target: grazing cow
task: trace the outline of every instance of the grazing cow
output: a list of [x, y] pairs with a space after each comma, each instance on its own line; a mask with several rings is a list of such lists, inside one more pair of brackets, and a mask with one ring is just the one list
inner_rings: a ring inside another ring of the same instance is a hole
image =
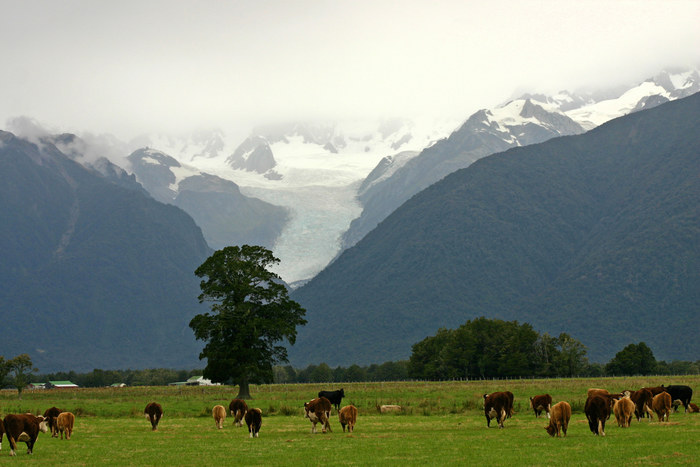
[[648, 388], [642, 388], [637, 391], [631, 392], [630, 399], [634, 402], [635, 406], [635, 415], [638, 422], [646, 415], [651, 419], [652, 412], [651, 407], [653, 396], [651, 392]]
[[537, 395], [529, 398], [530, 404], [530, 408], [532, 408], [537, 418], [541, 415], [543, 410], [546, 414], [547, 418], [550, 418], [550, 410], [552, 399], [549, 394], [544, 394], [542, 395]]
[[219, 429], [223, 429], [223, 423], [226, 417], [226, 411], [223, 405], [217, 405], [213, 407], [212, 412], [216, 427]]
[[60, 437], [62, 440], [65, 432], [65, 439], [68, 440], [71, 438], [73, 430], [75, 418], [74, 414], [70, 412], [63, 412], [58, 415], [56, 422], [57, 428], [60, 433]]
[[493, 393], [483, 395], [484, 401], [484, 411], [487, 422], [487, 426], [490, 427], [490, 421], [495, 418], [497, 420], [499, 428], [504, 428], [504, 421], [512, 410], [512, 399], [510, 395], [505, 392], [495, 392]]
[[313, 425], [311, 432], [316, 434], [316, 424], [320, 422], [322, 425], [322, 432], [326, 434], [326, 430], [332, 431], [329, 421], [331, 410], [331, 403], [326, 397], [321, 397], [312, 400], [304, 404], [305, 412], [305, 417], [310, 419]]
[[[700, 412], [700, 408], [695, 404], [693, 403], [689, 403], [689, 412], [693, 413], [697, 413]], [[1, 438], [0, 440], [1, 442]]]
[[253, 408], [245, 412], [245, 421], [249, 431], [250, 438], [258, 437], [262, 421], [262, 414], [261, 409], [257, 408]]
[[652, 409], [656, 414], [658, 418], [659, 422], [665, 421], [668, 422], [671, 409], [671, 402], [672, 404], [671, 396], [667, 392], [663, 392], [656, 395], [652, 400]]
[[357, 411], [356, 407], [352, 405], [348, 405], [339, 410], [339, 420], [344, 433], [347, 424], [349, 434], [353, 432], [356, 421], [357, 415]]
[[25, 442], [28, 448], [27, 453], [32, 455], [34, 445], [38, 437], [39, 432], [48, 432], [48, 425], [43, 416], [35, 416], [31, 414], [7, 414], [3, 420], [4, 430], [10, 444], [10, 456], [16, 456], [17, 442]]
[[613, 410], [618, 426], [625, 428], [630, 426], [632, 418], [635, 412], [635, 404], [630, 397], [626, 396], [621, 398], [614, 403]]
[[605, 436], [604, 430], [606, 421], [609, 417], [612, 409], [612, 403], [614, 399], [608, 395], [595, 394], [587, 398], [584, 408], [584, 411], [589, 424], [590, 431], [596, 435]]
[[551, 407], [549, 414], [549, 425], [544, 428], [550, 436], [561, 437], [561, 431], [566, 437], [569, 422], [571, 417], [571, 407], [569, 403], [564, 401], [561, 401]]
[[662, 386], [653, 387], [647, 388], [645, 389], [649, 389], [652, 394], [652, 396], [655, 396], [660, 393], [665, 392], [665, 389], [662, 384]]
[[145, 408], [144, 413], [146, 417], [151, 423], [152, 427], [152, 431], [156, 431], [158, 424], [160, 420], [163, 416], [163, 410], [160, 404], [154, 402], [150, 402]]
[[318, 397], [324, 397], [328, 399], [334, 406], [336, 410], [339, 410], [341, 402], [343, 397], [345, 397], [344, 390], [342, 387], [340, 390], [332, 391], [321, 391], [318, 393]]
[[231, 414], [234, 418], [234, 426], [241, 427], [246, 413], [248, 409], [247, 403], [241, 399], [233, 399], [229, 405], [229, 410]]
[[685, 409], [685, 413], [687, 413], [692, 396], [693, 391], [689, 386], [683, 385], [670, 385], [664, 388], [663, 384], [661, 387], [670, 395], [673, 401], [679, 400], [683, 405]]
[[47, 420], [48, 426], [51, 431], [51, 437], [58, 437], [58, 431], [56, 428], [56, 419], [62, 410], [54, 406], [46, 410], [43, 415], [46, 420]]

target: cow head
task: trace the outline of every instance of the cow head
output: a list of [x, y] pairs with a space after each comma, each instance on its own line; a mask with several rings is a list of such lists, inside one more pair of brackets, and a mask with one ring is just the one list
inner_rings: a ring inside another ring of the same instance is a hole
[[307, 402], [304, 403], [305, 414], [305, 418], [309, 418], [309, 403]]
[[544, 428], [550, 436], [554, 437], [556, 434], [556, 430], [555, 426], [550, 424], [551, 425], [549, 425], [545, 427]]
[[39, 423], [39, 428], [41, 432], [46, 433], [49, 429], [49, 420], [45, 418], [42, 416], [37, 416], [36, 419]]

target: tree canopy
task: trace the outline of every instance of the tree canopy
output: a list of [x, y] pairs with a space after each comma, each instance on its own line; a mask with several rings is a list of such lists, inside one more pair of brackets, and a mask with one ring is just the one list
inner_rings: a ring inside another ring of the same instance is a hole
[[527, 323], [520, 324], [516, 321], [491, 320], [481, 317], [467, 322], [456, 329], [440, 329], [435, 336], [431, 336], [413, 345], [409, 365], [409, 375], [414, 378], [436, 380], [467, 378], [513, 377], [518, 376], [573, 376], [579, 374], [587, 365], [585, 346], [564, 333], [555, 338], [546, 334], [540, 335]]
[[200, 302], [211, 302], [211, 312], [196, 315], [188, 325], [193, 329], [196, 339], [207, 342], [198, 358], [208, 360], [203, 375], [215, 382], [231, 382], [240, 386], [239, 397], [250, 398], [248, 383], [269, 383], [273, 381], [273, 364], [288, 361], [286, 348], [278, 344], [285, 339], [293, 345], [296, 339], [296, 327], [306, 324], [305, 311], [299, 304], [288, 297], [288, 291], [278, 275], [267, 268], [279, 262], [268, 249], [258, 246], [243, 245], [227, 247], [214, 253], [195, 271], [195, 275], [203, 279], [200, 284], [201, 293], [198, 298]]
[[609, 375], [649, 375], [656, 371], [657, 363], [652, 351], [643, 341], [638, 344], [630, 344], [617, 353], [613, 359], [605, 366], [605, 372]]

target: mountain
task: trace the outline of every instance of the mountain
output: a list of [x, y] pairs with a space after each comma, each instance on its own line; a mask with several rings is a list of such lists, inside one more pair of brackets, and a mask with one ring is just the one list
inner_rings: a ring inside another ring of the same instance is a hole
[[288, 210], [242, 194], [238, 186], [233, 182], [182, 164], [173, 157], [161, 151], [150, 148], [141, 148], [131, 153], [128, 157], [131, 167], [136, 178], [154, 198], [161, 202], [176, 205], [192, 216], [201, 229], [209, 245], [215, 249], [219, 249], [232, 245], [254, 244], [272, 248], [288, 219]]
[[482, 157], [514, 147], [543, 142], [552, 137], [579, 134], [614, 118], [700, 92], [700, 76], [697, 70], [668, 70], [631, 88], [607, 92], [572, 93], [563, 91], [553, 96], [538, 94], [528, 94], [490, 110], [481, 110], [472, 115], [463, 125], [446, 139], [426, 148], [415, 158], [384, 158], [367, 178], [358, 193], [358, 198], [363, 207], [362, 214], [354, 220], [343, 236], [342, 250], [352, 246], [410, 197], [448, 174], [465, 167]]
[[[468, 168], [456, 171], [411, 198], [307, 284], [291, 294], [306, 310], [308, 323], [299, 333], [296, 345], [290, 348], [291, 362], [298, 366], [324, 361], [331, 365], [365, 364], [408, 358], [412, 345], [443, 327], [452, 328], [478, 316], [531, 323], [538, 331], [556, 335], [564, 331], [586, 344], [592, 361], [606, 361], [628, 343], [646, 341], [658, 359], [694, 360], [700, 352], [700, 342], [687, 330], [694, 326], [700, 304], [700, 251], [697, 244], [700, 233], [700, 93], [619, 118], [581, 135], [555, 138], [541, 144], [519, 147], [478, 160]], [[330, 343], [319, 352], [319, 342]]]
[[[162, 204], [144, 193], [132, 179], [102, 161], [110, 176], [106, 177], [98, 170], [78, 164], [60, 151], [50, 138], [30, 141], [19, 138], [8, 132], [0, 131], [0, 247], [0, 322], [0, 354], [8, 358], [27, 352], [41, 372], [68, 370], [86, 371], [97, 368], [199, 367], [198, 353], [201, 348], [188, 326], [190, 320], [202, 307], [197, 300], [199, 290], [194, 271], [211, 253], [200, 230], [186, 213], [175, 206]], [[110, 181], [116, 174], [122, 183]]]

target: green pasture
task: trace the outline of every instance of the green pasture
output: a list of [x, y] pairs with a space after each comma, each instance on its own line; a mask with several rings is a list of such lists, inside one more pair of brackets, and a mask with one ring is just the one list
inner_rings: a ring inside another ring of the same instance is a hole
[[[673, 413], [668, 423], [643, 421], [625, 429], [617, 427], [613, 417], [606, 426], [606, 438], [597, 437], [590, 433], [582, 408], [588, 387], [600, 387], [615, 391], [661, 384], [687, 384], [695, 389], [699, 387], [700, 375], [668, 378], [622, 378], [445, 382], [430, 382], [265, 385], [251, 387], [254, 399], [248, 404], [262, 409], [264, 416], [259, 439], [249, 439], [246, 427], [235, 428], [228, 417], [223, 430], [217, 430], [211, 416], [211, 408], [217, 404], [227, 405], [237, 392], [238, 387], [149, 387], [27, 391], [19, 401], [16, 392], [0, 390], [0, 413], [42, 412], [53, 405], [76, 414], [74, 437], [67, 442], [41, 433], [32, 456], [28, 456], [22, 442], [16, 458], [11, 459], [6, 438], [0, 453], [0, 465], [21, 462], [81, 465], [211, 465], [216, 462], [245, 465], [431, 465], [435, 464], [530, 465], [645, 465], [677, 464], [696, 465], [700, 463], [700, 414]], [[343, 386], [346, 394], [343, 404], [354, 404], [359, 411], [355, 433], [343, 433], [334, 410], [331, 434], [311, 434], [311, 423], [303, 417], [303, 403], [314, 397], [320, 389], [336, 389]], [[574, 411], [567, 438], [549, 438], [543, 428], [547, 422], [544, 418], [536, 419], [527, 405], [527, 397], [546, 392], [556, 401], [569, 401]], [[486, 427], [481, 395], [496, 390], [511, 390], [515, 396], [515, 415], [506, 421], [504, 430]], [[166, 412], [157, 432], [152, 432], [142, 412], [149, 401], [159, 401]], [[405, 409], [399, 414], [379, 414], [376, 407], [382, 404], [399, 404]]]

